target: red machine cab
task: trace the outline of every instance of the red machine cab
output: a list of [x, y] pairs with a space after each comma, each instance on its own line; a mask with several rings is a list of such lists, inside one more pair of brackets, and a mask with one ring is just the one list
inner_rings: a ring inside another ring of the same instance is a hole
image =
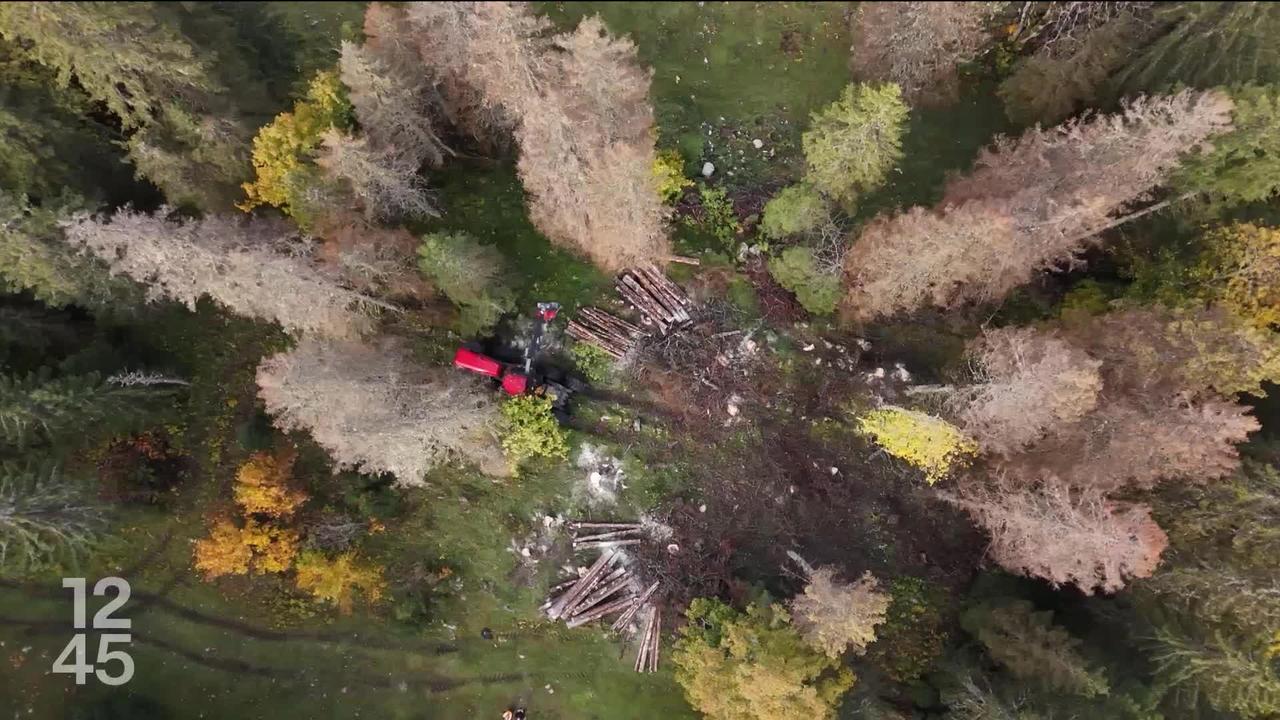
[[512, 372], [502, 377], [502, 388], [507, 394], [515, 396], [525, 393], [528, 388], [528, 377], [520, 373]]
[[501, 374], [502, 365], [496, 360], [464, 347], [457, 350], [454, 359], [454, 367], [461, 369], [496, 378]]

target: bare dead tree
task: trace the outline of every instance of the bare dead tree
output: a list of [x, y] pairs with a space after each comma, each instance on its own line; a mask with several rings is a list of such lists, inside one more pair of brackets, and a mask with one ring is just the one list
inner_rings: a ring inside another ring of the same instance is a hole
[[397, 153], [394, 148], [378, 150], [371, 146], [367, 138], [357, 138], [330, 131], [324, 138], [323, 151], [316, 163], [331, 177], [345, 182], [360, 201], [368, 218], [383, 220], [399, 217], [439, 217], [432, 195], [419, 173], [419, 162], [411, 155]]
[[1100, 589], [1109, 593], [1119, 591], [1129, 579], [1151, 576], [1169, 539], [1151, 517], [1146, 505], [1130, 505], [1106, 500], [1098, 490], [1074, 491], [1050, 478], [1033, 491], [1018, 491], [991, 485], [970, 486], [959, 493], [941, 493], [941, 497], [968, 512], [991, 536], [990, 557], [1009, 572], [1045, 579], [1055, 585], [1073, 584], [1088, 595]]
[[1007, 456], [1023, 449], [1053, 430], [1077, 421], [1096, 406], [1102, 385], [1099, 369], [1101, 362], [1092, 358], [1082, 350], [1049, 333], [1029, 328], [1007, 328], [986, 332], [968, 351], [976, 383], [953, 393], [948, 402], [964, 430], [987, 450]]
[[992, 35], [986, 26], [1000, 4], [992, 2], [913, 2], [861, 2], [853, 15], [852, 28], [853, 40], [851, 66], [858, 79], [877, 82], [890, 82], [898, 84], [909, 102], [944, 100], [955, 95], [958, 79], [956, 65], [974, 59], [990, 41]]
[[177, 300], [194, 310], [198, 300], [206, 295], [237, 314], [276, 322], [291, 332], [312, 332], [339, 337], [351, 337], [371, 328], [371, 316], [379, 309], [396, 310], [393, 306], [349, 289], [343, 282], [313, 261], [310, 240], [297, 234], [296, 229], [281, 222], [210, 215], [197, 220], [168, 219], [168, 207], [151, 216], [125, 208], [108, 219], [81, 215], [66, 226], [66, 240], [106, 261], [114, 273], [121, 273], [149, 287], [149, 298]]
[[1131, 100], [1118, 114], [1073, 120], [1051, 130], [1031, 129], [1015, 140], [1002, 138], [979, 156], [973, 172], [948, 184], [942, 206], [931, 212], [918, 208], [870, 222], [846, 257], [845, 267], [849, 282], [846, 304], [855, 316], [866, 319], [914, 309], [927, 304], [948, 307], [1000, 298], [1041, 271], [1071, 267], [1099, 233], [1152, 211], [1148, 208], [1119, 218], [1115, 216], [1133, 203], [1145, 200], [1178, 165], [1180, 156], [1200, 148], [1209, 138], [1230, 128], [1232, 101], [1223, 93], [1184, 91], [1173, 95]]
[[471, 378], [447, 368], [417, 368], [398, 345], [390, 341], [377, 345], [304, 338], [294, 349], [264, 359], [257, 370], [259, 396], [281, 430], [305, 430], [328, 451], [339, 468], [354, 468], [366, 473], [392, 473], [401, 485], [419, 486], [430, 468], [455, 459], [475, 462], [489, 474], [506, 475], [509, 471], [496, 438], [497, 406], [493, 394]]

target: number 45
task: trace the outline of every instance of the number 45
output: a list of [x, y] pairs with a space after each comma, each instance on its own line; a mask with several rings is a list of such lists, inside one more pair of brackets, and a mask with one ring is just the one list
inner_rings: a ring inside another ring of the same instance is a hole
[[[87, 663], [87, 636], [82, 632], [74, 635], [53, 664], [51, 672], [75, 675], [76, 685], [84, 685], [89, 674], [93, 673], [99, 681], [107, 685], [117, 686], [127, 683], [133, 676], [135, 669], [132, 657], [123, 650], [111, 650], [112, 643], [130, 643], [131, 635], [127, 633], [107, 633], [100, 636], [96, 663], [101, 664], [117, 661], [121, 664], [120, 674], [112, 675]], [[116, 589], [116, 597], [105, 605], [94, 615], [92, 629], [98, 630], [131, 628], [131, 620], [126, 618], [112, 618], [111, 614], [125, 604], [131, 594], [129, 584], [120, 577], [102, 578], [94, 587], [93, 595], [104, 596], [109, 588]], [[76, 630], [85, 630], [85, 580], [81, 578], [64, 578], [63, 587], [73, 589], [74, 604], [73, 625]]]

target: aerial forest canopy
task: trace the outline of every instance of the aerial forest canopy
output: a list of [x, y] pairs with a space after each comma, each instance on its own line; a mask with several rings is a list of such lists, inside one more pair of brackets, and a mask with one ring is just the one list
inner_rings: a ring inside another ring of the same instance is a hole
[[23, 3], [0, 3], [0, 645], [6, 649], [0, 708], [31, 718], [350, 717], [528, 718], [978, 720], [1273, 720], [1280, 717], [1280, 14], [1280, 4], [1255, 2], [540, 3], [490, 2]]

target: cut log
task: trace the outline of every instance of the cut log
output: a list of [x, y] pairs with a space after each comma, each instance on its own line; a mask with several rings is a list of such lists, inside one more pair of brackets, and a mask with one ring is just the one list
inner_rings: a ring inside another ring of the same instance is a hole
[[653, 642], [656, 637], [657, 625], [659, 614], [656, 607], [650, 606], [650, 611], [647, 615], [634, 668], [635, 672], [650, 672], [649, 668], [652, 664], [651, 659], [654, 650]]
[[582, 608], [584, 603], [594, 594], [596, 590], [606, 583], [611, 582], [619, 571], [625, 573], [626, 567], [608, 570], [596, 576], [585, 588], [578, 598], [566, 605], [561, 611], [561, 618], [567, 618]]
[[679, 255], [669, 255], [666, 259], [671, 262], [696, 266], [700, 266], [700, 259]]
[[628, 611], [615, 622], [611, 629], [616, 632], [622, 631], [642, 607], [654, 594], [660, 586], [660, 582], [654, 581], [636, 601], [633, 607], [629, 608]]
[[579, 605], [568, 613], [572, 617], [583, 614], [622, 590], [632, 583], [632, 578], [628, 575], [617, 579], [592, 593], [587, 599], [578, 604]]
[[619, 359], [632, 349], [639, 338], [644, 335], [644, 330], [599, 309], [587, 307], [581, 309], [568, 325], [567, 332], [576, 339], [596, 345], [617, 359]]
[[574, 543], [597, 540], [606, 540], [610, 538], [614, 538], [631, 535], [634, 536], [643, 531], [639, 528], [629, 529], [617, 530], [596, 534], [574, 537]]
[[572, 603], [577, 601], [587, 590], [588, 585], [611, 565], [615, 555], [614, 551], [605, 551], [575, 585], [562, 595], [549, 609], [547, 615], [552, 619], [558, 619], [562, 616], [564, 609]]
[[601, 618], [609, 614], [620, 611], [627, 607], [632, 601], [634, 597], [628, 596], [614, 601], [602, 604], [591, 610], [567, 620], [565, 625], [570, 628], [574, 628]]
[[571, 606], [564, 609], [563, 616], [569, 616], [582, 609], [589, 600], [589, 596], [594, 595], [596, 588], [613, 582], [627, 573], [627, 568], [623, 567], [619, 567], [608, 573], [602, 575], [587, 592], [583, 594], [581, 598]]
[[649, 656], [649, 672], [657, 672], [661, 638], [661, 630], [662, 620], [660, 611], [655, 606], [655, 612], [654, 629], [651, 640], [652, 644]]
[[619, 540], [609, 540], [575, 543], [574, 549], [579, 550], [597, 548], [610, 548], [628, 546], [640, 544], [643, 541], [639, 539], [621, 539]]
[[571, 521], [567, 523], [570, 529], [586, 528], [591, 529], [641, 529], [644, 525], [637, 523], [621, 523], [574, 521]]

